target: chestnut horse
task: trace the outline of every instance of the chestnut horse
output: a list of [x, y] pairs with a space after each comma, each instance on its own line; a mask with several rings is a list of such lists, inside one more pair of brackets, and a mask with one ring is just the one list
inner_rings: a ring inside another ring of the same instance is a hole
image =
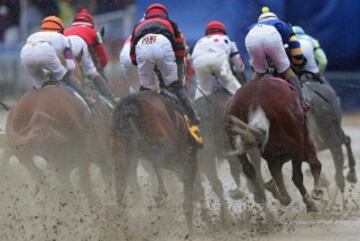
[[[317, 158], [314, 146], [309, 136], [305, 116], [296, 93], [286, 81], [274, 77], [266, 76], [259, 80], [252, 80], [243, 85], [230, 100], [227, 105], [227, 112], [228, 119], [226, 125], [226, 129], [233, 147], [236, 151], [232, 153], [237, 156], [243, 167], [245, 175], [253, 181], [255, 181], [257, 175], [262, 175], [257, 173], [246, 155], [247, 151], [255, 147], [260, 148], [262, 156], [267, 162], [271, 174], [275, 182], [271, 189], [274, 195], [282, 204], [287, 205], [292, 201], [285, 187], [282, 172], [283, 163], [292, 160], [293, 172], [292, 180], [300, 192], [308, 211], [317, 211], [317, 207], [304, 186], [303, 181], [303, 175], [301, 167], [304, 161], [309, 163], [314, 180], [314, 189], [312, 193], [312, 198], [316, 199], [320, 199], [323, 194], [319, 187], [319, 178], [321, 170], [321, 164]], [[254, 186], [258, 188], [258, 184], [254, 182]]]
[[87, 106], [77, 95], [65, 86], [61, 87], [54, 85], [49, 85], [40, 89], [35, 89], [31, 90], [24, 95], [10, 111], [7, 120], [5, 137], [1, 139], [5, 149], [6, 159], [12, 155], [16, 156], [19, 160], [28, 170], [35, 180], [39, 183], [45, 184], [44, 187], [48, 186], [45, 173], [36, 167], [33, 161], [33, 156], [40, 156], [47, 160], [49, 167], [57, 171], [57, 175], [64, 190], [70, 192], [72, 186], [69, 175], [74, 168], [79, 168], [80, 182], [80, 187], [90, 195], [90, 189], [89, 166], [91, 162], [96, 162], [95, 158], [98, 152], [102, 151], [102, 146], [97, 141], [105, 138], [100, 138], [97, 123], [94, 119]]
[[121, 100], [115, 110], [113, 117], [113, 151], [116, 162], [116, 181], [118, 200], [121, 200], [126, 187], [126, 178], [130, 162], [135, 161], [139, 158], [150, 161], [156, 174], [158, 181], [158, 200], [161, 201], [167, 195], [165, 189], [161, 173], [162, 169], [166, 169], [175, 173], [184, 185], [184, 196], [183, 207], [189, 231], [192, 231], [193, 201], [193, 184], [197, 169], [197, 153], [198, 147], [193, 144], [187, 128], [187, 124], [177, 105], [174, 101], [155, 92], [151, 91], [144, 91], [130, 95], [122, 100]]

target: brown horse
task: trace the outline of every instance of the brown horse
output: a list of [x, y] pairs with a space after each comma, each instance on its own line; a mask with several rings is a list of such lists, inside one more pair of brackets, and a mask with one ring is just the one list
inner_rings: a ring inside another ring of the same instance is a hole
[[126, 178], [130, 162], [135, 161], [139, 158], [149, 160], [152, 165], [158, 180], [158, 201], [161, 202], [166, 195], [165, 187], [163, 181], [161, 173], [161, 169], [167, 169], [175, 173], [184, 185], [184, 196], [183, 207], [189, 230], [192, 231], [193, 201], [193, 185], [195, 176], [197, 169], [197, 148], [193, 144], [187, 129], [187, 124], [177, 105], [173, 100], [151, 91], [143, 91], [124, 98], [117, 106], [113, 116], [113, 152], [116, 160], [117, 186], [118, 199], [121, 200], [126, 187]]
[[[321, 164], [317, 158], [314, 146], [309, 137], [305, 116], [295, 92], [287, 82], [282, 79], [266, 76], [260, 80], [252, 80], [242, 86], [232, 98], [227, 105], [227, 115], [229, 118], [226, 125], [226, 129], [233, 147], [237, 149], [233, 154], [237, 155], [243, 167], [246, 176], [254, 181], [257, 174], [254, 168], [248, 159], [246, 152], [255, 147], [259, 148], [263, 157], [267, 162], [271, 174], [275, 181], [275, 185], [270, 188], [275, 196], [282, 204], [287, 205], [291, 202], [289, 195], [285, 187], [282, 172], [282, 167], [285, 162], [291, 159], [293, 168], [293, 182], [300, 192], [308, 211], [317, 211], [316, 205], [310, 197], [303, 184], [303, 174], [301, 168], [302, 162], [309, 162], [314, 179], [314, 189], [311, 196], [315, 199], [320, 199], [323, 194], [319, 187], [319, 179], [321, 168]], [[254, 183], [256, 188], [258, 184]]]
[[[49, 167], [57, 171], [58, 177], [62, 186], [65, 190], [70, 192], [72, 185], [70, 181], [69, 175], [72, 169], [79, 167], [80, 183], [80, 187], [89, 194], [90, 192], [89, 164], [98, 160], [94, 160], [97, 150], [101, 150], [100, 142], [95, 142], [100, 139], [99, 134], [94, 125], [94, 119], [91, 114], [85, 103], [66, 87], [65, 88], [52, 85], [39, 89], [34, 89], [25, 94], [10, 111], [7, 120], [5, 142], [5, 148], [7, 157], [15, 155], [28, 170], [37, 182], [48, 186], [44, 172], [37, 168], [33, 161], [33, 156], [40, 156], [47, 160]], [[92, 148], [96, 145], [97, 148]]]

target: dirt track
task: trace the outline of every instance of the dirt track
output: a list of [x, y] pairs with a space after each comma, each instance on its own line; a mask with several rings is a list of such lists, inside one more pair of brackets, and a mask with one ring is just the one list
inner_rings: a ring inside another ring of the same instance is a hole
[[[166, 188], [169, 194], [164, 207], [156, 208], [153, 196], [156, 191], [156, 179], [139, 167], [138, 171], [141, 194], [138, 196], [127, 193], [127, 210], [128, 221], [124, 221], [123, 214], [114, 203], [113, 193], [104, 193], [104, 186], [97, 166], [92, 166], [92, 175], [96, 188], [97, 193], [101, 198], [102, 208], [92, 208], [87, 199], [77, 192], [76, 185], [78, 181], [76, 169], [71, 175], [75, 190], [68, 190], [76, 193], [69, 198], [54, 192], [46, 194], [36, 186], [27, 172], [15, 159], [11, 159], [10, 169], [0, 177], [0, 191], [1, 195], [0, 204], [0, 241], [35, 240], [39, 241], [112, 240], [123, 240], [127, 239], [144, 241], [157, 240], [194, 240], [198, 241], [209, 240], [223, 241], [227, 240], [294, 241], [327, 240], [351, 241], [360, 240], [360, 191], [359, 184], [351, 185], [347, 183], [345, 195], [347, 202], [347, 210], [342, 210], [340, 194], [334, 204], [317, 214], [306, 214], [300, 195], [293, 185], [291, 178], [290, 166], [286, 165], [284, 169], [286, 183], [293, 201], [287, 208], [282, 206], [268, 195], [269, 204], [268, 208], [273, 217], [265, 217], [261, 207], [252, 201], [252, 197], [246, 189], [245, 178], [242, 177], [246, 198], [239, 201], [230, 200], [227, 193], [234, 185], [230, 177], [227, 163], [222, 161], [218, 168], [221, 179], [223, 183], [231, 211], [225, 222], [221, 222], [219, 216], [218, 200], [209, 188], [207, 180], [203, 180], [206, 189], [207, 217], [201, 216], [199, 204], [196, 204], [195, 217], [195, 235], [187, 236], [185, 221], [182, 211], [182, 187], [174, 175], [166, 173]], [[352, 137], [354, 155], [360, 161], [360, 116], [349, 116], [344, 119], [345, 130]], [[328, 151], [319, 155], [323, 165], [323, 172], [328, 178], [330, 186], [327, 190], [325, 200], [332, 199], [336, 191], [334, 180], [334, 167]], [[305, 175], [306, 186], [311, 190], [313, 179]], [[55, 186], [57, 181], [50, 172], [48, 172], [51, 185]], [[41, 168], [45, 166], [41, 160], [36, 161]], [[80, 202], [71, 202], [78, 196]], [[360, 165], [357, 165], [357, 173], [360, 174]], [[326, 200], [318, 205], [324, 207]], [[343, 172], [347, 173], [347, 167]]]

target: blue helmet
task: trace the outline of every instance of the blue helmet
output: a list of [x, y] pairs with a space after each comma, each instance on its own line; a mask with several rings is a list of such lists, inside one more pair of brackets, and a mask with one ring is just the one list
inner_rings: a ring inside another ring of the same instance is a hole
[[303, 29], [304, 28], [302, 28], [299, 26], [293, 26], [292, 28], [293, 32], [297, 35], [304, 35], [305, 33]]

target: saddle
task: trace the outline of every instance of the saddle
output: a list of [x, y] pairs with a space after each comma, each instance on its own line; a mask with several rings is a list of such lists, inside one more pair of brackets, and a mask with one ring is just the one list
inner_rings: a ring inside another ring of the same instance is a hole
[[46, 82], [42, 85], [42, 88], [45, 88], [51, 86], [55, 86], [61, 88], [65, 90], [76, 97], [77, 98], [83, 103], [91, 115], [93, 112], [90, 107], [89, 105], [86, 101], [75, 89], [68, 85], [64, 83], [57, 81], [53, 81], [51, 80]]

